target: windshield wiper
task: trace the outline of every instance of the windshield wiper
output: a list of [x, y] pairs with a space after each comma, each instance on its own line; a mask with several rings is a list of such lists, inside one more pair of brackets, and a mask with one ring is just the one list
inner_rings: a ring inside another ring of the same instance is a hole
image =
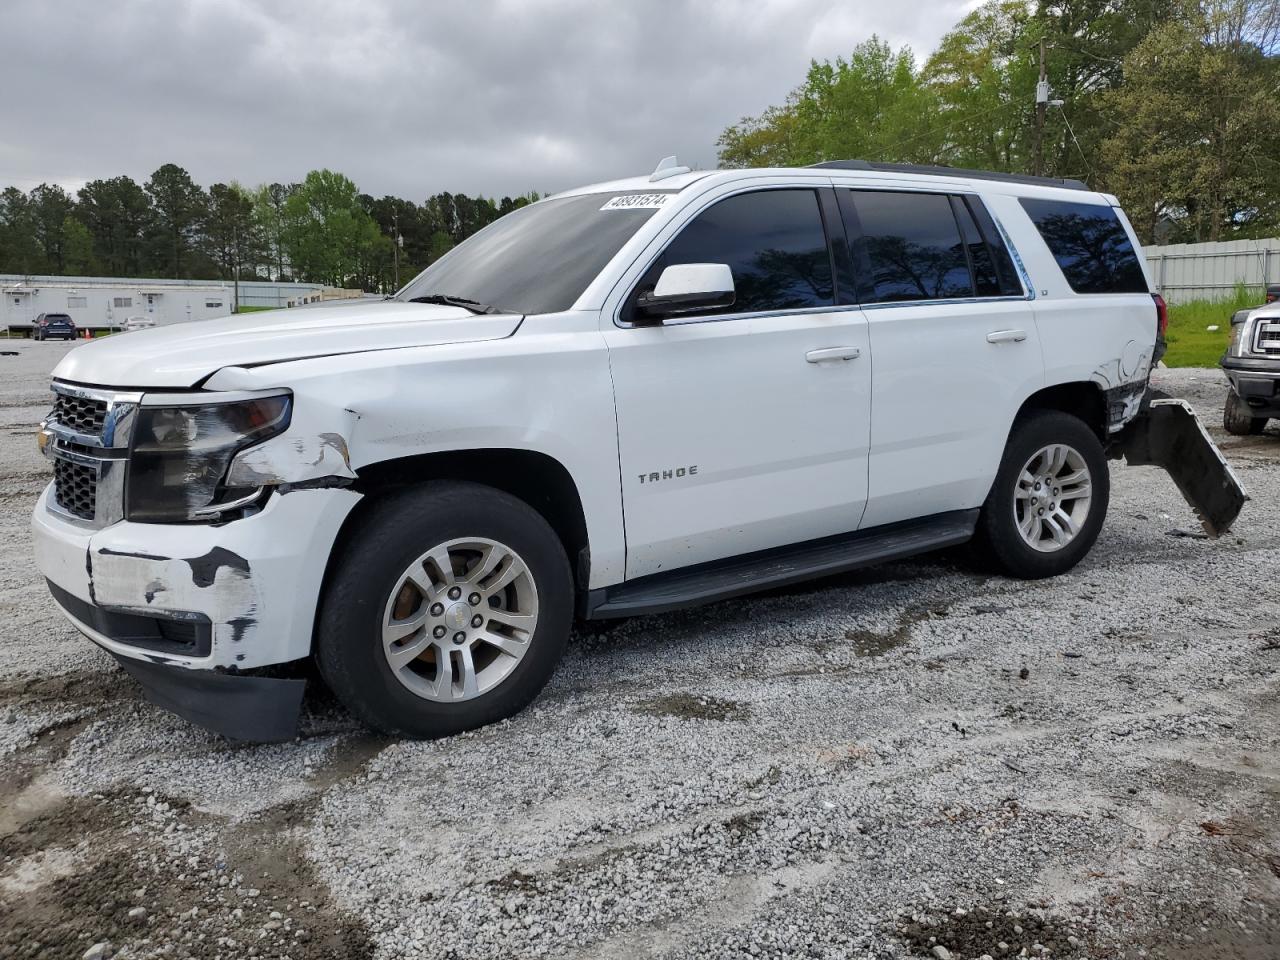
[[496, 314], [502, 312], [496, 307], [463, 297], [436, 294], [411, 298], [406, 302], [444, 305], [460, 307], [468, 310], [476, 314]]

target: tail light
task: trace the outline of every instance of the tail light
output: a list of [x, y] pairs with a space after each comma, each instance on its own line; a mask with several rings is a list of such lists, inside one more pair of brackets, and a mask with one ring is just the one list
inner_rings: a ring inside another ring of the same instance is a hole
[[1163, 339], [1166, 335], [1168, 323], [1168, 308], [1166, 303], [1162, 296], [1157, 293], [1153, 293], [1152, 298], [1156, 306], [1157, 318], [1157, 328], [1158, 336]]

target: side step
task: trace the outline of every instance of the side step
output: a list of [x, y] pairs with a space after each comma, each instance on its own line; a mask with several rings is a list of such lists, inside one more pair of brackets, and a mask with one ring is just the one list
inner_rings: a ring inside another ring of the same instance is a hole
[[589, 592], [586, 617], [597, 619], [661, 613], [765, 590], [964, 543], [972, 537], [980, 512], [976, 509], [945, 513], [835, 537], [802, 543], [652, 575]]

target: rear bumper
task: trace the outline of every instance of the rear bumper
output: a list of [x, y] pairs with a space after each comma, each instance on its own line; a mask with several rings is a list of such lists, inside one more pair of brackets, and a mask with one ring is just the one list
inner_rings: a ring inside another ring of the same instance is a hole
[[1125, 427], [1108, 449], [1112, 458], [1124, 458], [1129, 464], [1159, 466], [1167, 471], [1188, 503], [1196, 512], [1206, 532], [1214, 538], [1227, 532], [1249, 498], [1238, 478], [1187, 402], [1175, 399], [1155, 399], [1145, 404], [1143, 410]]

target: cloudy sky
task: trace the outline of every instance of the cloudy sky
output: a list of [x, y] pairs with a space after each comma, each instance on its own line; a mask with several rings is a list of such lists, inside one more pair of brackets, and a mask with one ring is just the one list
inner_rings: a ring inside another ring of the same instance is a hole
[[779, 101], [801, 80], [810, 59], [838, 56], [874, 33], [925, 56], [973, 3], [960, 0], [381, 0], [0, 0], [0, 91], [0, 184], [29, 188], [45, 180], [74, 189], [89, 179], [125, 173], [141, 181], [162, 162], [178, 162], [203, 184], [234, 179], [246, 183], [299, 180], [309, 168], [326, 167], [345, 172], [366, 192], [420, 199], [440, 190], [496, 195], [543, 191], [648, 171], [666, 153], [698, 166], [715, 165], [715, 139], [727, 124]]

